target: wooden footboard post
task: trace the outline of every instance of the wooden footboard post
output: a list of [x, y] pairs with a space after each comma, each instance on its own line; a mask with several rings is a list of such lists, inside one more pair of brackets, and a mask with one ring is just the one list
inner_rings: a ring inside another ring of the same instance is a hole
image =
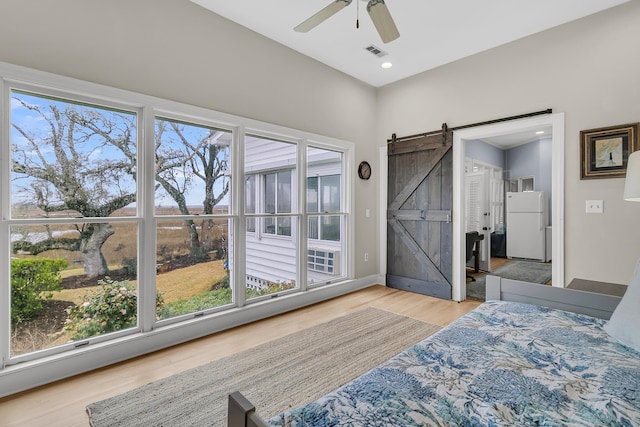
[[255, 408], [248, 399], [245, 398], [240, 392], [236, 391], [229, 395], [228, 404], [228, 421], [227, 426], [230, 427], [269, 427], [255, 412]]

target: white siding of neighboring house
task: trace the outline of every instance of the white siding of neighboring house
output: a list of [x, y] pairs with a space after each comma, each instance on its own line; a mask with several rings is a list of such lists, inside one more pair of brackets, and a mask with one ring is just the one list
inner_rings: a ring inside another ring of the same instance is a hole
[[[260, 285], [254, 279], [261, 279], [271, 282], [290, 282], [296, 280], [297, 276], [296, 271], [298, 262], [296, 256], [297, 229], [295, 219], [292, 219], [292, 236], [281, 236], [262, 233], [260, 226], [256, 223], [256, 232], [247, 232], [246, 239], [246, 263], [247, 285], [252, 288]], [[245, 169], [247, 175], [271, 172], [295, 167], [296, 161], [296, 148], [294, 144], [286, 145], [276, 142], [262, 140], [258, 142], [252, 142], [246, 146]], [[310, 155], [308, 162], [307, 177], [341, 174], [341, 162], [337, 156], [322, 155]], [[337, 251], [342, 259], [341, 242], [336, 242], [316, 240], [309, 240], [309, 248]], [[336, 278], [336, 274], [325, 274], [309, 270], [308, 280], [314, 283], [323, 282]], [[296, 197], [297, 193], [295, 171], [292, 175], [292, 211], [296, 210]], [[261, 212], [263, 208], [263, 201], [259, 198], [256, 207], [257, 212]], [[341, 268], [337, 273], [342, 276], [343, 262], [339, 260]], [[255, 189], [260, 195], [262, 187], [259, 183]], [[257, 223], [262, 220], [256, 219]]]
[[[274, 236], [267, 236], [263, 235], [261, 239], [257, 238], [256, 233], [247, 233], [246, 252], [246, 270], [247, 276], [263, 279], [272, 282], [290, 282], [296, 280], [296, 250], [294, 244], [296, 237]], [[248, 279], [247, 283], [250, 287], [252, 282]]]
[[248, 174], [258, 172], [263, 172], [295, 167], [296, 163], [296, 144], [289, 144], [266, 140], [255, 140], [248, 138], [245, 156], [245, 172]]

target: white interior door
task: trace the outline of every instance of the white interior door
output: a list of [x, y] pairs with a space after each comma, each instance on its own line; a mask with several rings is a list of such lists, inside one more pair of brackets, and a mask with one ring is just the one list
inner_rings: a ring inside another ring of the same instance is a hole
[[[489, 183], [488, 171], [484, 170], [483, 171], [467, 173], [465, 176], [465, 231], [468, 232], [476, 231], [485, 237], [479, 243], [479, 269], [486, 271], [491, 271], [490, 261], [491, 257], [490, 250], [490, 237], [492, 225], [490, 206], [488, 182]], [[470, 267], [474, 267], [474, 261], [473, 259], [466, 264]]]

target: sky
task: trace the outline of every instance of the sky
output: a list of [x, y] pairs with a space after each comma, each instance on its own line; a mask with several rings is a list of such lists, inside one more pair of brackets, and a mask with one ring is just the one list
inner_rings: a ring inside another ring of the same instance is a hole
[[[14, 91], [12, 95], [11, 122], [29, 135], [28, 139], [12, 126], [11, 133], [12, 156], [17, 162], [30, 161], [34, 167], [42, 168], [46, 164], [60, 172], [62, 163], [56, 159], [54, 148], [51, 142], [53, 133], [50, 124], [42, 115], [23, 106], [16, 98], [24, 100], [31, 106], [37, 106], [47, 114], [51, 115], [50, 104], [62, 111], [71, 105], [84, 114], [103, 117], [109, 120], [114, 126], [109, 134], [113, 137], [123, 135], [127, 128], [135, 127], [137, 119], [135, 113], [126, 112], [62, 101]], [[81, 160], [72, 171], [81, 175], [87, 191], [86, 197], [92, 198], [98, 202], [110, 199], [121, 193], [134, 192], [135, 182], [132, 176], [122, 171], [116, 174], [115, 167], [106, 169], [104, 173], [96, 174], [96, 169], [106, 162], [126, 162], [127, 158], [120, 150], [105, 142], [104, 138], [89, 134], [84, 127], [77, 125], [73, 147], [69, 144], [62, 144], [66, 157], [70, 159], [73, 150]], [[201, 207], [204, 199], [204, 182], [198, 178], [186, 181], [187, 177], [181, 170], [173, 169], [173, 176], [177, 185], [184, 188], [187, 181], [185, 192], [188, 205]], [[31, 186], [34, 179], [22, 173], [12, 172], [12, 204], [35, 201], [35, 191]], [[177, 134], [168, 127], [162, 138], [163, 155], [169, 152], [178, 153], [178, 158], [184, 158], [188, 155]], [[179, 123], [182, 135], [194, 145], [210, 134], [211, 129], [200, 126]], [[175, 201], [160, 187], [156, 191], [155, 206], [175, 206]], [[130, 149], [132, 153], [136, 153], [136, 133], [132, 132]], [[214, 188], [214, 193], [219, 194], [223, 184], [219, 179]], [[229, 149], [227, 145], [220, 153], [228, 160]], [[68, 128], [67, 120], [62, 133], [66, 135]], [[228, 204], [228, 195], [220, 204]], [[53, 186], [49, 185], [50, 194], [54, 194]], [[37, 145], [30, 144], [29, 139], [35, 141]], [[41, 190], [47, 186], [38, 185]], [[107, 126], [99, 126], [104, 130]]]

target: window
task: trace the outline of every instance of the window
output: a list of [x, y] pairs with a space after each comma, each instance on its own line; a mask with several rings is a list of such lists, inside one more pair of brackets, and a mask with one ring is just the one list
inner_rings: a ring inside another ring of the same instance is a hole
[[[0, 279], [0, 343], [0, 380], [6, 373], [19, 388], [34, 386], [30, 361], [47, 358], [51, 370], [64, 376], [77, 373], [78, 366], [90, 366], [91, 361], [141, 354], [152, 346], [173, 344], [227, 324], [240, 322], [269, 310], [228, 310], [261, 301], [269, 307], [268, 299], [284, 293], [302, 293], [313, 287], [346, 278], [347, 234], [350, 215], [344, 201], [349, 199], [344, 174], [352, 144], [191, 106], [33, 71], [28, 73], [33, 83], [22, 82], [23, 69], [0, 63], [0, 117], [6, 117], [10, 127], [0, 134], [0, 240], [10, 243], [0, 249]], [[278, 304], [279, 309], [295, 308], [304, 300], [295, 296]], [[100, 343], [89, 351], [75, 350]], [[319, 297], [310, 294], [305, 303]], [[331, 292], [342, 289], [339, 283]]]
[[[340, 175], [329, 175], [331, 176], [313, 177], [307, 178], [307, 212], [312, 213], [319, 213], [340, 212]], [[309, 223], [309, 239], [340, 241], [340, 218], [336, 216], [310, 216]]]
[[[245, 185], [245, 214], [251, 215], [247, 218], [246, 255], [245, 263], [246, 277], [245, 289], [247, 299], [260, 299], [266, 295], [299, 290], [299, 261], [301, 257], [296, 239], [298, 219], [296, 196], [297, 144], [258, 135], [248, 135], [245, 139], [245, 179], [250, 183]], [[255, 214], [249, 211], [254, 205], [260, 208]], [[253, 224], [257, 229], [248, 228]]]
[[[265, 199], [264, 204], [264, 213], [274, 214], [291, 213], [291, 201], [292, 197], [291, 192], [291, 171], [288, 170], [275, 173], [264, 174]], [[287, 217], [279, 217], [277, 218], [269, 218], [265, 219], [265, 224], [264, 233], [285, 236], [291, 236], [291, 220]]]
[[158, 218], [156, 222], [156, 293], [158, 302], [157, 319], [161, 320], [221, 307], [233, 303], [233, 293], [229, 285], [228, 272], [224, 266], [228, 259], [228, 245], [232, 220], [225, 215], [229, 213], [230, 170], [229, 161], [232, 136], [230, 131], [207, 126], [200, 124], [161, 117], [155, 117], [155, 213]]
[[344, 181], [343, 176], [343, 156], [342, 152], [311, 146], [307, 150], [306, 206], [308, 230], [307, 255], [307, 280], [310, 285], [330, 283], [345, 273], [341, 267], [345, 265], [346, 243], [344, 236], [345, 222], [346, 217], [343, 212]]
[[[126, 270], [127, 259], [135, 260], [138, 251], [137, 192], [136, 180], [138, 143], [137, 138], [137, 113], [78, 100], [58, 98], [20, 90], [11, 90], [11, 167], [9, 196], [11, 215], [8, 222], [12, 253], [10, 262], [11, 334], [10, 353], [12, 357], [54, 347], [74, 346], [72, 343], [110, 333], [130, 330], [137, 328], [136, 269]], [[102, 311], [101, 302], [105, 297], [112, 301], [113, 313]]]

